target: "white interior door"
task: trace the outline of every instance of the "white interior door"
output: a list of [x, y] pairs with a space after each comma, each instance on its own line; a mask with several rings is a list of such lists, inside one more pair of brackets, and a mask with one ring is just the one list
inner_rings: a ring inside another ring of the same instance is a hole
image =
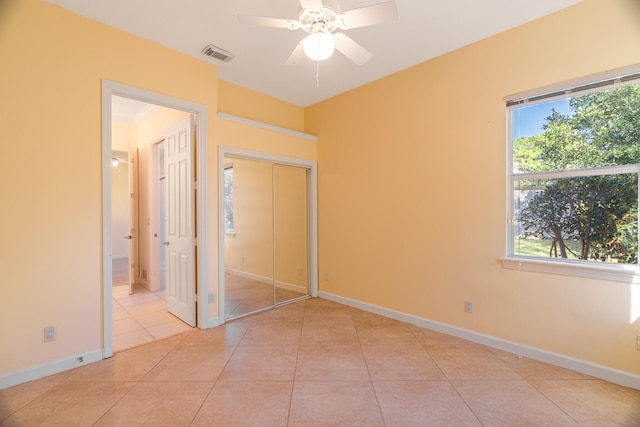
[[165, 130], [165, 171], [166, 193], [165, 242], [166, 294], [168, 310], [186, 323], [192, 326], [196, 326], [196, 293], [195, 270], [194, 223], [194, 177], [192, 167], [194, 144], [193, 117], [189, 116]]
[[136, 280], [137, 251], [138, 237], [137, 239], [138, 197], [137, 191], [138, 185], [138, 152], [137, 147], [129, 146], [129, 153], [128, 181], [129, 197], [129, 234], [124, 237], [128, 239], [128, 290], [129, 294], [133, 294], [133, 286]]

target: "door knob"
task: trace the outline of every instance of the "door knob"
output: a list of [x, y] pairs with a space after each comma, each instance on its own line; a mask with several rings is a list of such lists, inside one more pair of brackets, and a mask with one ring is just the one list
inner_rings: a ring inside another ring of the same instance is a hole
[[164, 243], [163, 241], [163, 245], [168, 246], [169, 246], [170, 242], [169, 241], [165, 241]]
[[123, 237], [125, 238], [123, 239], [127, 239], [131, 240], [133, 237], [132, 235], [128, 235]]

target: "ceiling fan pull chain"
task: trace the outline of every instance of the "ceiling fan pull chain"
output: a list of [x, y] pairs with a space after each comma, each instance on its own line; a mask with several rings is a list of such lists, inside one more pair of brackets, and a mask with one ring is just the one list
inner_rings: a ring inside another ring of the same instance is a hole
[[319, 87], [319, 65], [320, 61], [318, 60], [316, 60], [316, 87]]

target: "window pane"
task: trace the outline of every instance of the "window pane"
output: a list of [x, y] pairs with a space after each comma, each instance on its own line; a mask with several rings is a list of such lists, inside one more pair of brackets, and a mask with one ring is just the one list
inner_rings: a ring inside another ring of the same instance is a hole
[[640, 83], [627, 86], [533, 105], [512, 110], [513, 166], [514, 173], [550, 170], [575, 169], [633, 164], [640, 162]]
[[233, 211], [233, 167], [227, 167], [224, 171], [224, 191], [225, 213], [225, 232], [232, 234], [235, 232], [234, 220]]
[[514, 254], [519, 255], [587, 260], [605, 262], [637, 263], [638, 240], [637, 217], [638, 213], [637, 174], [619, 174], [542, 180], [520, 180], [514, 182]]

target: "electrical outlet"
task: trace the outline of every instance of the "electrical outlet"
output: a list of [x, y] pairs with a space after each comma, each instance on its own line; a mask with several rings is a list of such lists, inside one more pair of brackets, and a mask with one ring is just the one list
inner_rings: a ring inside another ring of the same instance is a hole
[[79, 363], [83, 363], [84, 361], [84, 360], [83, 356], [79, 356], [77, 359], [78, 364]]
[[325, 281], [330, 281], [330, 276], [329, 272], [325, 272], [324, 279], [325, 277]]
[[215, 301], [215, 294], [213, 293], [208, 293], [208, 303], [214, 303]]
[[465, 301], [464, 304], [464, 311], [468, 313], [472, 313], [473, 311], [473, 305], [472, 301]]
[[56, 331], [55, 327], [51, 326], [44, 328], [44, 340], [45, 342], [52, 341], [56, 339]]

